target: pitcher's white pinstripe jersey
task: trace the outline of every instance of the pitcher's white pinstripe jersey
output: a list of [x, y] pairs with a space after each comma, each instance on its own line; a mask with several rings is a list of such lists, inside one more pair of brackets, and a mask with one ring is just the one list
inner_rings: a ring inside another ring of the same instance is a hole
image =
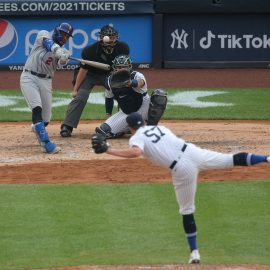
[[195, 211], [195, 196], [197, 185], [197, 178], [200, 171], [211, 169], [219, 169], [233, 167], [233, 154], [225, 154], [201, 148], [191, 143], [186, 143], [183, 139], [179, 138], [167, 128], [163, 126], [143, 126], [137, 130], [135, 134], [130, 138], [129, 143], [130, 147], [137, 146], [143, 151], [143, 155], [154, 163], [160, 166], [171, 169], [172, 177], [177, 199], [180, 206], [180, 213], [184, 215], [190, 214]]

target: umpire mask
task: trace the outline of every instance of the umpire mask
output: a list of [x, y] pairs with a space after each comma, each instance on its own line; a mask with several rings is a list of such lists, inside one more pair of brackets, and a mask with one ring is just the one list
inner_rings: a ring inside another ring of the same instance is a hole
[[[105, 25], [107, 26], [103, 26], [100, 31], [100, 37], [99, 35], [101, 45], [103, 50], [106, 54], [112, 54], [112, 53], [117, 42], [119, 37], [118, 33], [115, 28], [109, 25]], [[111, 39], [108, 41], [103, 41], [104, 36], [107, 36]]]

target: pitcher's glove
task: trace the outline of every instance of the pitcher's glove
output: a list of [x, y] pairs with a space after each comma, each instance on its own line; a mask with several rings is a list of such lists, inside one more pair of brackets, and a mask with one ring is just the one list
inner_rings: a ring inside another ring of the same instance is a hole
[[122, 70], [113, 71], [109, 77], [109, 81], [111, 88], [120, 88], [129, 86], [131, 81], [131, 75], [129, 71], [125, 69], [120, 69]]
[[105, 135], [97, 133], [93, 135], [91, 139], [92, 147], [94, 150], [96, 154], [100, 154], [106, 152], [109, 147], [109, 145], [106, 141], [106, 139]]

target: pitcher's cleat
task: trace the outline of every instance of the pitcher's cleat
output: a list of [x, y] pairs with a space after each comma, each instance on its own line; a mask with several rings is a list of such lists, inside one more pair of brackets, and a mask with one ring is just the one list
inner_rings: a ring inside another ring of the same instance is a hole
[[191, 264], [199, 264], [200, 262], [200, 255], [198, 250], [196, 249], [192, 251], [190, 255], [190, 258], [188, 263]]

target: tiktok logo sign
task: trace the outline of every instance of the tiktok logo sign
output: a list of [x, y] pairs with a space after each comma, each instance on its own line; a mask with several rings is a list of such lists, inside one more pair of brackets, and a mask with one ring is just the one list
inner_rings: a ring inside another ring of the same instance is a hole
[[[173, 49], [185, 50], [189, 48], [200, 48], [204, 50], [210, 49], [214, 47], [220, 49], [270, 49], [270, 36], [265, 34], [260, 34], [256, 35], [252, 34], [242, 34], [220, 33], [216, 33], [210, 30], [206, 30], [206, 32], [200, 32], [196, 33], [195, 29], [191, 29], [192, 35], [185, 30], [175, 29], [171, 34], [172, 40], [170, 46]], [[187, 40], [188, 36], [193, 36], [188, 40]], [[189, 45], [187, 41], [191, 43]]]
[[220, 48], [223, 49], [265, 49], [270, 48], [270, 38], [268, 35], [264, 34], [259, 35], [247, 34], [240, 35], [230, 34], [214, 34], [212, 31], [208, 30], [206, 36], [200, 39], [199, 43], [201, 48], [206, 49], [210, 48], [213, 42], [215, 41]]
[[199, 43], [201, 48], [205, 49], [209, 49], [211, 47], [212, 43], [212, 39], [216, 38], [215, 37], [214, 33], [213, 35], [211, 31], [208, 31], [207, 34], [208, 35], [200, 39]]

